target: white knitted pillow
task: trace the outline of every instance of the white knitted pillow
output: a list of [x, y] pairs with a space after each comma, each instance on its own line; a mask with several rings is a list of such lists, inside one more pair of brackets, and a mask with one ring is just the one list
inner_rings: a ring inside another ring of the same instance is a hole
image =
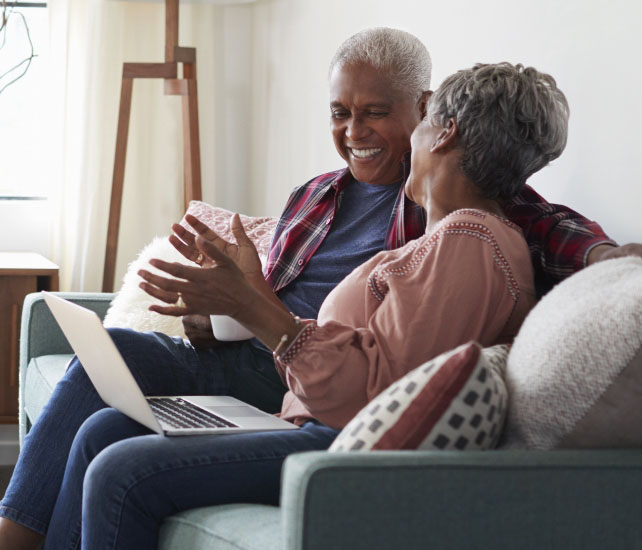
[[506, 376], [509, 398], [509, 409], [502, 447], [521, 447], [543, 449], [581, 447], [636, 447], [642, 444], [642, 258], [628, 257], [598, 263], [577, 273], [557, 286], [531, 311], [520, 330], [509, 355]]

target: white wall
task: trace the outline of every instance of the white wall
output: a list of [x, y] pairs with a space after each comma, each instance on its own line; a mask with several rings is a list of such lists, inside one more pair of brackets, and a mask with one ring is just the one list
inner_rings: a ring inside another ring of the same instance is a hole
[[[433, 89], [445, 76], [478, 62], [518, 61], [553, 74], [568, 97], [572, 110], [568, 148], [561, 158], [532, 178], [531, 184], [552, 202], [561, 202], [600, 222], [606, 231], [619, 242], [642, 241], [641, 190], [642, 158], [638, 129], [642, 122], [640, 54], [642, 50], [642, 3], [637, 0], [485, 0], [450, 0], [446, 2], [419, 0], [261, 0], [251, 5], [224, 7], [187, 4], [181, 6], [181, 45], [197, 46], [202, 167], [204, 200], [252, 215], [278, 215], [291, 189], [318, 174], [344, 165], [333, 148], [328, 125], [327, 66], [336, 48], [348, 36], [368, 26], [389, 26], [407, 29], [425, 42], [433, 57]], [[61, 272], [64, 290], [98, 290], [100, 286], [122, 61], [156, 61], [162, 58], [163, 9], [161, 3], [106, 2], [103, 6], [105, 46], [95, 62], [103, 79], [91, 85], [101, 93], [91, 100], [95, 113], [85, 118], [104, 135], [96, 151], [78, 161], [87, 165], [83, 175], [101, 180], [92, 229], [83, 234], [85, 248], [93, 252]], [[182, 151], [178, 99], [164, 97], [157, 82], [138, 82], [135, 89], [116, 280], [120, 279], [137, 252], [157, 234], [166, 234], [172, 221], [180, 217]], [[19, 204], [0, 203], [0, 250], [32, 249], [55, 258], [57, 251], [51, 250], [48, 225], [51, 209], [48, 203]], [[83, 284], [66, 283], [77, 270], [89, 270]]]
[[[620, 241], [642, 241], [642, 186], [638, 183], [642, 172], [641, 144], [638, 133], [642, 118], [642, 107], [638, 96], [642, 85], [639, 56], [642, 51], [642, 3], [636, 0], [540, 0], [536, 1], [502, 0], [452, 0], [445, 2], [411, 0], [261, 0], [252, 7], [252, 20], [243, 36], [252, 43], [252, 73], [244, 77], [251, 86], [251, 104], [226, 113], [245, 128], [250, 124], [241, 141], [226, 141], [224, 159], [237, 165], [250, 164], [241, 174], [251, 182], [251, 192], [244, 192], [244, 200], [226, 190], [227, 185], [239, 186], [245, 182], [216, 180], [218, 204], [242, 209], [251, 214], [278, 214], [291, 188], [322, 172], [343, 166], [333, 148], [329, 133], [326, 78], [328, 61], [341, 41], [358, 30], [373, 26], [394, 26], [414, 33], [428, 46], [433, 58], [433, 88], [455, 70], [480, 62], [517, 61], [553, 74], [572, 106], [568, 148], [561, 157], [529, 182], [550, 201], [563, 203], [600, 222], [610, 235]], [[238, 97], [238, 80], [232, 89], [220, 83], [223, 105], [226, 97]], [[241, 57], [247, 62], [246, 50]]]

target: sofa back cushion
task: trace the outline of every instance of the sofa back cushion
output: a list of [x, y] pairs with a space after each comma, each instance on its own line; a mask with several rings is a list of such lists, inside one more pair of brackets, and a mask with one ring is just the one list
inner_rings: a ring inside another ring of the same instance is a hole
[[573, 275], [557, 286], [531, 311], [518, 334], [508, 358], [506, 380], [509, 396], [508, 418], [501, 447], [545, 449], [564, 448], [639, 447], [642, 442], [642, 258], [628, 257], [597, 263]]

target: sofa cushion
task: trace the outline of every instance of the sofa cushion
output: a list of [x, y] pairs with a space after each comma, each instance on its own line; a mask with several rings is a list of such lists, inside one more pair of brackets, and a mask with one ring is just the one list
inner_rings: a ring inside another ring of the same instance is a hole
[[642, 281], [642, 259], [629, 257], [597, 263], [577, 273], [554, 288], [530, 313], [517, 336], [508, 359], [506, 381], [509, 392], [509, 411], [502, 447], [550, 449], [559, 448], [639, 447], [642, 443]]
[[282, 542], [280, 516], [280, 508], [273, 506], [250, 504], [230, 504], [189, 510], [175, 515], [165, 520], [161, 527], [159, 550], [282, 550]]
[[69, 354], [63, 354], [59, 355], [48, 355], [36, 357], [31, 360], [28, 366], [25, 385], [26, 389], [24, 397], [24, 406], [30, 421], [33, 424], [41, 412], [51, 395], [56, 384], [64, 374], [66, 368], [73, 355]]
[[449, 449], [456, 450], [485, 449], [494, 447], [500, 435], [505, 416], [506, 390], [503, 380], [503, 372], [508, 352], [508, 346], [495, 346], [484, 350], [475, 342], [470, 342], [439, 356], [415, 369], [386, 389], [360, 411], [341, 432], [329, 450], [334, 451], [401, 449]]

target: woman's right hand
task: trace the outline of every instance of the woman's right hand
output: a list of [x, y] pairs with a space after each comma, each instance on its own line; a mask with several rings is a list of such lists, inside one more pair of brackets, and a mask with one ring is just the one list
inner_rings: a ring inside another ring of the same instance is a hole
[[[224, 240], [206, 225], [193, 216], [187, 215], [185, 219], [191, 225], [202, 240], [200, 250], [196, 243], [196, 235], [176, 223], [173, 227], [175, 235], [170, 236], [170, 241], [176, 249], [188, 259], [193, 261], [205, 269], [215, 266], [216, 262], [212, 261], [212, 254], [207, 253], [205, 244], [210, 245], [234, 264], [243, 279], [255, 290], [283, 311], [289, 312], [264, 279], [261, 262], [255, 246], [245, 232], [238, 214], [234, 214], [231, 219], [231, 229], [237, 243], [233, 244]], [[176, 297], [172, 294], [167, 301], [163, 297], [159, 299], [169, 302], [175, 301]]]
[[[214, 245], [229, 258], [233, 260], [238, 267], [250, 281], [259, 277], [263, 279], [261, 262], [256, 248], [245, 232], [239, 216], [236, 212], [232, 217], [230, 223], [232, 233], [236, 240], [236, 244], [226, 241], [202, 222], [192, 215], [186, 215], [185, 220], [193, 227], [197, 234]], [[170, 242], [184, 257], [204, 267], [208, 267], [212, 264], [210, 259], [202, 254], [195, 244], [195, 235], [179, 224], [174, 224], [172, 228], [175, 234], [169, 237]]]

